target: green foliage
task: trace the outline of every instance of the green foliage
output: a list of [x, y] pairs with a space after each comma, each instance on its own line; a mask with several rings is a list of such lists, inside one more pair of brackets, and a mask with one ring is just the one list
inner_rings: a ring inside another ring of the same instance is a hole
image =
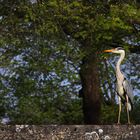
[[135, 96], [135, 104], [132, 116], [134, 123], [139, 124], [140, 122], [140, 116], [139, 118], [140, 114], [140, 97], [139, 96]]
[[103, 106], [102, 104], [101, 115], [101, 123], [104, 124], [112, 124], [117, 122], [118, 108], [118, 106], [109, 105], [111, 106], [108, 105], [108, 106], [104, 104]]
[[[33, 124], [66, 123], [70, 124], [79, 123], [83, 123], [83, 117], [81, 103], [82, 100], [78, 98], [78, 92], [80, 85], [79, 68], [83, 57], [89, 53], [103, 50], [114, 43], [126, 45], [128, 49], [128, 45], [124, 38], [127, 37], [132, 36], [137, 43], [139, 36], [134, 32], [135, 30], [133, 21], [138, 21], [140, 17], [140, 12], [136, 5], [123, 3], [121, 6], [120, 4], [104, 3], [99, 1], [94, 4], [89, 2], [79, 1], [50, 0], [32, 4], [27, 0], [25, 1], [2, 1], [0, 9], [1, 13], [0, 18], [1, 27], [0, 42], [0, 67], [1, 71], [0, 73], [1, 77], [0, 82], [0, 115], [1, 119], [6, 113], [9, 117], [12, 123], [20, 123], [18, 124], [26, 123]], [[115, 114], [114, 110], [109, 116], [108, 112], [112, 112], [112, 108], [103, 105], [102, 110], [102, 123], [106, 123], [109, 121], [114, 122]], [[82, 43], [86, 40], [89, 40], [91, 48], [81, 47]]]

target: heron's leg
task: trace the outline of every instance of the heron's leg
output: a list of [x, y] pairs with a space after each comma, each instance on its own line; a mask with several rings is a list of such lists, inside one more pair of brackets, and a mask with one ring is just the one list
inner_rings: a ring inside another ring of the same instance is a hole
[[120, 124], [120, 120], [121, 112], [121, 99], [118, 95], [119, 108], [118, 121], [117, 123]]
[[127, 113], [128, 120], [128, 124], [130, 124], [130, 120], [129, 111], [128, 104], [129, 100], [128, 102], [128, 96], [126, 94], [126, 103], [127, 101], [126, 105]]

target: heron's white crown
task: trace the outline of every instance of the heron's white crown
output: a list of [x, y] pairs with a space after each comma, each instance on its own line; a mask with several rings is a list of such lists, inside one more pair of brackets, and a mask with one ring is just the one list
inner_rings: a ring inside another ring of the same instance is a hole
[[121, 54], [126, 52], [123, 50], [116, 50], [116, 49], [112, 51], [112, 53], [116, 53]]

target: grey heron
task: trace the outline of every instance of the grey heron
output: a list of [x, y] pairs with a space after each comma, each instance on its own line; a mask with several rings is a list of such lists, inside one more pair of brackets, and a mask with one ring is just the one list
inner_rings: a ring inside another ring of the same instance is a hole
[[119, 104], [119, 109], [118, 120], [118, 124], [120, 124], [120, 119], [122, 107], [122, 105], [121, 107], [122, 103], [126, 105], [127, 115], [128, 120], [128, 124], [130, 124], [130, 118], [129, 111], [131, 111], [133, 106], [133, 92], [132, 87], [129, 81], [125, 78], [120, 69], [121, 62], [122, 62], [125, 56], [125, 50], [123, 48], [119, 47], [117, 48], [108, 50], [104, 50], [104, 52], [109, 52], [113, 53], [120, 54], [120, 57], [116, 65], [116, 75], [117, 83], [116, 88], [117, 86], [117, 92]]

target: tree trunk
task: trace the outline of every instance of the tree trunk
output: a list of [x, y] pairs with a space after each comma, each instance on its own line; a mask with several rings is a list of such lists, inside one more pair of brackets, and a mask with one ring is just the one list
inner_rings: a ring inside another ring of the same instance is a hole
[[82, 87], [81, 91], [83, 99], [83, 106], [84, 120], [85, 124], [99, 124], [100, 122], [100, 116], [101, 100], [100, 96], [99, 79], [98, 72], [97, 59], [95, 55], [91, 53], [85, 58], [84, 58], [81, 66], [80, 77], [81, 77]]

